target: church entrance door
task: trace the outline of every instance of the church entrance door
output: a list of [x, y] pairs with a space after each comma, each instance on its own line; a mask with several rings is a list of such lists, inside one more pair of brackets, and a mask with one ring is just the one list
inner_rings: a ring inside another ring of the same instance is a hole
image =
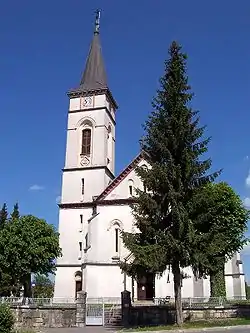
[[154, 296], [154, 283], [155, 281], [154, 274], [150, 273], [148, 273], [137, 281], [137, 299], [140, 300], [153, 300]]

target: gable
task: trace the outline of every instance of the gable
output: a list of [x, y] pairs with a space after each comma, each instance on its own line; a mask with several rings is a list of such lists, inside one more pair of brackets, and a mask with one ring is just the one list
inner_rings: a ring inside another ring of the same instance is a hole
[[141, 153], [117, 176], [103, 192], [96, 200], [104, 200], [125, 199], [129, 198], [134, 195], [134, 188], [142, 188], [142, 183], [140, 179], [137, 175], [135, 171], [136, 167], [144, 165], [148, 166], [148, 162], [145, 159], [142, 153]]

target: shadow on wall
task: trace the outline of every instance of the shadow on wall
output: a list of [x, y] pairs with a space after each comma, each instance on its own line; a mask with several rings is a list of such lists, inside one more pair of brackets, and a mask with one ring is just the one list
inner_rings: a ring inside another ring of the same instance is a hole
[[175, 310], [173, 309], [167, 308], [163, 306], [162, 307], [158, 306], [138, 306], [136, 307], [131, 307], [129, 322], [129, 326], [134, 327], [152, 326], [165, 325], [170, 325], [175, 323]]

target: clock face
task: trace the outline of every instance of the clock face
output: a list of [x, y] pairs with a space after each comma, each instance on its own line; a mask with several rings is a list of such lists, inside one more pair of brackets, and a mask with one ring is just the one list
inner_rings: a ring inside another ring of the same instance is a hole
[[88, 107], [92, 106], [93, 98], [94, 97], [87, 96], [89, 97], [84, 97], [83, 100], [83, 107]]

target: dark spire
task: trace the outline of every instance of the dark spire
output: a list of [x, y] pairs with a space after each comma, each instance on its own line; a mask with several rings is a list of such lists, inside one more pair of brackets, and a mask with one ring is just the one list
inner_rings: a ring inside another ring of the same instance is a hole
[[85, 68], [83, 75], [81, 79], [80, 85], [79, 89], [82, 91], [86, 91], [106, 89], [108, 88], [107, 84], [106, 71], [105, 73], [104, 63], [102, 55], [99, 35], [100, 25], [100, 10], [96, 11], [95, 27], [94, 34], [90, 49]]

